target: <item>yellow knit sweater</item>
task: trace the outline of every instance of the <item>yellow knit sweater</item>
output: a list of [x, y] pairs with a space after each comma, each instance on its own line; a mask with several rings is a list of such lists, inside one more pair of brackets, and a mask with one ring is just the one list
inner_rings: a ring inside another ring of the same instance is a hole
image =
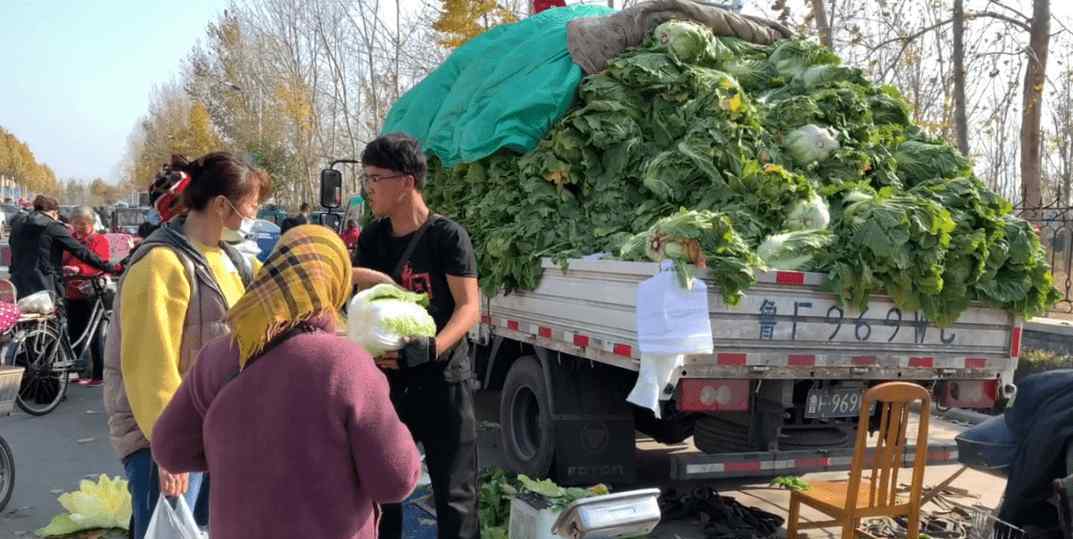
[[[184, 373], [180, 368], [180, 347], [183, 337], [183, 328], [191, 293], [190, 283], [183, 265], [173, 250], [165, 248], [155, 248], [130, 268], [124, 279], [121, 310], [123, 334], [121, 357], [124, 386], [138, 427], [147, 438], [151, 436], [155, 423], [179, 387]], [[244, 293], [244, 286], [239, 272], [223, 249], [191, 241], [206, 259], [229, 307], [235, 304]], [[258, 272], [262, 264], [251, 256], [254, 273]]]

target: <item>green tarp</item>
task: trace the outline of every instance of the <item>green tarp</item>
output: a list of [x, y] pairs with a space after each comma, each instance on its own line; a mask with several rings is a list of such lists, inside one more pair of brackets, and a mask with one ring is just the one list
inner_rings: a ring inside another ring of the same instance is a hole
[[454, 51], [445, 62], [396, 102], [385, 121], [383, 133], [403, 132], [419, 140], [426, 151], [439, 158], [445, 166], [476, 161], [504, 148], [524, 153], [532, 150], [556, 120], [562, 117], [574, 101], [577, 87], [583, 76], [582, 70], [572, 60], [567, 47], [567, 23], [575, 18], [607, 15], [614, 11], [606, 7], [589, 5], [577, 5], [545, 11], [514, 24], [496, 27], [480, 35]]

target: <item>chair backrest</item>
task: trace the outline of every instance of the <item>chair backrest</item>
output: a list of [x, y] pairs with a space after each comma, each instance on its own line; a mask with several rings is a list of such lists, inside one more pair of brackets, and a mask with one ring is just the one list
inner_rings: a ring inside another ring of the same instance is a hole
[[[927, 461], [927, 448], [931, 400], [930, 393], [920, 385], [906, 382], [891, 382], [878, 385], [868, 390], [864, 396], [859, 419], [858, 430], [847, 494], [847, 509], [860, 507], [877, 508], [897, 506], [898, 474], [904, 462], [904, 456], [907, 445], [907, 434], [912, 403], [919, 402], [919, 419], [915, 447], [910, 497], [910, 503], [918, 504], [923, 486], [923, 476]], [[879, 420], [876, 445], [869, 459], [867, 444], [873, 404], [878, 408]], [[860, 504], [857, 499], [859, 493], [869, 495], [868, 504]], [[860, 488], [862, 481], [868, 481], [868, 490]], [[862, 477], [866, 467], [871, 473], [870, 477]]]

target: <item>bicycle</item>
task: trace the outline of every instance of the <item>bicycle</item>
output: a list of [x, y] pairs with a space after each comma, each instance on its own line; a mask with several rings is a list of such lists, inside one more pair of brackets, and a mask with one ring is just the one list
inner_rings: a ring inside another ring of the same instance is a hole
[[[5, 508], [12, 495], [15, 479], [15, 469], [13, 452], [4, 438], [0, 435], [0, 513]], [[23, 372], [21, 368], [8, 367], [0, 369], [0, 415], [9, 415], [15, 404], [14, 403]], [[8, 311], [0, 314], [0, 338], [7, 339], [11, 337], [14, 327], [13, 323], [15, 309], [6, 309], [0, 306], [0, 311]], [[13, 301], [9, 304], [13, 307]]]
[[9, 365], [22, 366], [25, 370], [16, 400], [16, 405], [29, 415], [42, 416], [54, 411], [66, 396], [70, 381], [70, 373], [78, 360], [84, 357], [94, 343], [93, 335], [99, 335], [98, 342], [103, 343], [110, 325], [111, 309], [115, 294], [115, 283], [107, 274], [88, 278], [80, 286], [80, 290], [94, 301], [91, 317], [85, 329], [75, 341], [71, 342], [65, 315], [58, 309], [49, 314], [26, 314], [21, 316], [14, 329], [14, 335], [3, 355], [3, 362]]
[[0, 512], [2, 512], [11, 498], [14, 489], [15, 479], [15, 465], [13, 452], [4, 438], [0, 435]]

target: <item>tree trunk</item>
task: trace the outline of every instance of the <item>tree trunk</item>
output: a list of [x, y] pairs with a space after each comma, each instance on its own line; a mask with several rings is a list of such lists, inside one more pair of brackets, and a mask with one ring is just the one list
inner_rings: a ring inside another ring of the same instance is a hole
[[964, 11], [964, 0], [955, 0], [953, 11], [953, 43], [954, 83], [955, 126], [958, 149], [968, 157], [970, 150], [968, 139], [968, 123], [966, 105], [965, 76], [964, 28], [965, 24]]
[[1039, 220], [1042, 203], [1041, 193], [1042, 171], [1041, 148], [1042, 144], [1041, 117], [1043, 94], [1046, 77], [1046, 68], [1050, 37], [1050, 0], [1033, 0], [1033, 14], [1030, 30], [1029, 56], [1024, 79], [1021, 134], [1021, 159], [1022, 205], [1026, 209], [1025, 218]]
[[825, 0], [811, 0], [812, 11], [816, 26], [817, 31], [820, 37], [821, 43], [829, 49], [834, 50], [832, 31], [830, 27], [826, 11]]
[[394, 70], [394, 97], [393, 101], [397, 101], [400, 96], [400, 89], [399, 85], [400, 73], [401, 30], [401, 0], [396, 0], [395, 5], [396, 16], [395, 27], [395, 47]]

